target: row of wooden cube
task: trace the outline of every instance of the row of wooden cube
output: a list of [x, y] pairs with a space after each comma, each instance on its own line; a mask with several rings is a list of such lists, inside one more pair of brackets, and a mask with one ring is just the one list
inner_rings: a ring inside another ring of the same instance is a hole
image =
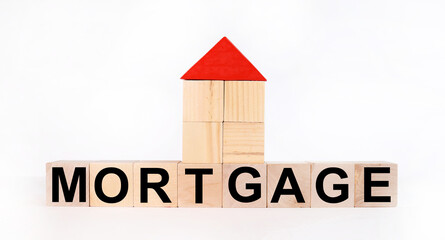
[[239, 164], [187, 164], [176, 161], [144, 161], [124, 162], [104, 161], [94, 162], [72, 161], [47, 162], [47, 204], [53, 206], [79, 206], [172, 207], [280, 207], [296, 208], [306, 207], [382, 207], [397, 206], [397, 164], [384, 162], [371, 162], [301, 163]]
[[208, 80], [186, 80], [183, 84], [183, 122], [264, 122], [264, 101], [265, 83], [261, 81], [230, 81]]
[[264, 163], [264, 123], [230, 122], [219, 123], [213, 122], [184, 122], [183, 127], [183, 163]]

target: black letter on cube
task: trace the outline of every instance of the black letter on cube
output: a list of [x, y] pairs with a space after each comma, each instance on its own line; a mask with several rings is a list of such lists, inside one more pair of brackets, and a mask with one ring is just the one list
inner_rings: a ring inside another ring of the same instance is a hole
[[391, 196], [372, 196], [372, 187], [388, 187], [390, 182], [386, 181], [372, 181], [371, 178], [372, 173], [390, 173], [390, 168], [388, 167], [365, 167], [364, 170], [364, 202], [391, 202]]
[[[156, 192], [163, 202], [164, 203], [171, 203], [171, 201], [166, 193], [162, 188], [164, 186], [168, 183], [169, 179], [169, 175], [167, 171], [165, 169], [159, 168], [141, 168], [141, 190], [141, 202], [143, 203], [147, 203], [148, 201], [148, 188], [151, 188], [156, 191]], [[158, 182], [148, 182], [148, 174], [158, 174], [161, 176], [161, 180]]]
[[86, 167], [76, 167], [74, 171], [71, 183], [69, 189], [67, 182], [65, 174], [62, 167], [53, 167], [52, 170], [52, 202], [59, 202], [59, 179], [62, 181], [60, 181], [64, 197], [66, 202], [73, 202], [76, 189], [78, 182], [79, 184], [79, 202], [86, 202]]
[[196, 168], [198, 169], [185, 169], [185, 174], [188, 175], [195, 175], [195, 203], [203, 203], [203, 175], [212, 175], [213, 173], [213, 169], [202, 169]]
[[[98, 198], [102, 201], [106, 203], [116, 203], [121, 201], [126, 197], [128, 190], [129, 186], [128, 179], [124, 172], [120, 169], [119, 168], [109, 167], [110, 168], [105, 168], [100, 171], [97, 175], [95, 181], [95, 186], [94, 184], [96, 194]], [[116, 174], [119, 178], [121, 183], [121, 187], [120, 191], [117, 195], [113, 197], [109, 197], [105, 195], [103, 191], [102, 184], [104, 177], [109, 174]]]
[[232, 197], [236, 200], [243, 203], [248, 203], [253, 202], [261, 198], [261, 184], [259, 183], [246, 183], [246, 189], [252, 189], [253, 193], [249, 196], [243, 196], [239, 194], [236, 188], [236, 181], [237, 177], [243, 173], [249, 173], [253, 178], [257, 178], [260, 177], [260, 173], [254, 168], [250, 167], [240, 167], [233, 171], [229, 178], [228, 185], [229, 191]]
[[[292, 168], [284, 168], [281, 175], [271, 201], [273, 203], [278, 203], [281, 196], [282, 195], [294, 195], [298, 203], [305, 203], [305, 201], [302, 194], [297, 181], [294, 174], [292, 170]], [[291, 189], [284, 189], [285, 184], [287, 179], [289, 179], [289, 182], [291, 186]]]
[[328, 203], [339, 203], [345, 201], [349, 196], [349, 192], [348, 185], [346, 184], [334, 184], [333, 187], [334, 190], [340, 190], [341, 192], [340, 196], [335, 197], [331, 197], [326, 194], [323, 187], [324, 180], [328, 174], [336, 174], [342, 179], [347, 178], [348, 176], [346, 172], [342, 169], [334, 167], [330, 167], [332, 168], [327, 168], [322, 171], [321, 171], [316, 180], [316, 189], [317, 193], [322, 200]]

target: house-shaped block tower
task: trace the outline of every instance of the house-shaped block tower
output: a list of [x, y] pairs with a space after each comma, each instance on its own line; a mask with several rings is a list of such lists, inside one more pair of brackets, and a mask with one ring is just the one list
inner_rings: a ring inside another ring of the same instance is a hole
[[264, 108], [265, 78], [249, 61], [225, 36], [181, 77], [184, 81], [183, 88], [183, 163], [264, 163]]

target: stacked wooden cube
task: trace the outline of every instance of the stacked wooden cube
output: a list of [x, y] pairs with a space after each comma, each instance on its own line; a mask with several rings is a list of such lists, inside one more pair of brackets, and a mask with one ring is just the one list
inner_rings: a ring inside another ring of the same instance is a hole
[[184, 80], [183, 119], [183, 163], [264, 163], [264, 100], [265, 84], [261, 81], [231, 81], [209, 80]]
[[[265, 79], [259, 72], [233, 45], [227, 38], [223, 38], [182, 77], [183, 81], [183, 158], [179, 168], [180, 178], [187, 178], [182, 174], [183, 168], [198, 167], [212, 168], [216, 178], [229, 178], [227, 173], [235, 167], [230, 164], [246, 164], [260, 168], [265, 172], [266, 168], [264, 164], [264, 109]], [[193, 198], [186, 202], [180, 199], [179, 206], [204, 206], [221, 207], [222, 205], [243, 206], [243, 203], [232, 204], [225, 195], [229, 194], [226, 187], [215, 182], [211, 189], [222, 189], [219, 193], [213, 192], [203, 199], [204, 203], [196, 204]], [[182, 195], [193, 196], [188, 191]], [[179, 191], [180, 195], [182, 190], [180, 185]], [[222, 179], [217, 182], [222, 183]], [[265, 202], [265, 197], [261, 202]]]
[[[180, 195], [179, 206], [185, 206], [189, 207], [196, 206], [219, 207], [223, 205], [227, 207], [255, 206], [260, 207], [266, 204], [266, 197], [255, 203], [246, 204], [230, 199], [227, 186], [222, 184], [222, 177], [229, 178], [229, 173], [239, 165], [254, 167], [266, 175], [266, 168], [264, 161], [264, 95], [265, 87], [263, 81], [233, 81], [211, 80], [184, 80], [183, 117], [183, 160], [179, 167], [180, 186], [178, 190]], [[203, 203], [196, 203], [193, 195], [194, 176], [188, 176], [184, 174], [185, 168], [200, 168], [213, 169], [213, 175], [207, 177], [204, 187], [208, 187], [204, 192]], [[191, 188], [183, 187], [188, 181]], [[265, 193], [265, 180], [263, 185]], [[225, 191], [217, 191], [218, 188]]]

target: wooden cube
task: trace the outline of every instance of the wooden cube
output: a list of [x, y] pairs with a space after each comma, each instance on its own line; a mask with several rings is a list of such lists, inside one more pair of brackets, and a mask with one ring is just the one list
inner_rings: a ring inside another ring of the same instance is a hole
[[265, 208], [267, 200], [266, 183], [267, 176], [266, 175], [266, 164], [223, 164], [223, 208]]
[[397, 204], [397, 184], [398, 168], [397, 164], [386, 162], [369, 162], [365, 163], [355, 163], [355, 207], [395, 207]]
[[222, 164], [194, 164], [178, 163], [178, 207], [213, 207], [218, 208], [222, 207]]
[[222, 163], [222, 123], [204, 122], [183, 122], [183, 157], [182, 161], [185, 163]]
[[183, 82], [183, 121], [198, 121], [202, 122], [206, 121], [213, 122], [223, 122], [223, 115], [224, 81], [214, 81], [216, 80], [208, 81], [201, 80], [195, 81], [188, 80]]
[[269, 163], [267, 166], [267, 180], [268, 188], [267, 200], [268, 198], [267, 206], [270, 208], [309, 208], [311, 205], [311, 163]]
[[99, 162], [90, 162], [90, 206], [95, 207], [133, 207], [133, 202], [134, 192], [133, 194], [134, 186], [133, 162], [119, 161], [103, 161]]
[[224, 122], [264, 122], [264, 106], [265, 82], [259, 81], [225, 81], [224, 102]]
[[54, 162], [46, 163], [46, 202], [48, 206], [68, 206], [89, 207], [89, 162], [85, 161], [58, 161]]
[[134, 163], [134, 207], [177, 207], [177, 181], [177, 166], [180, 161], [139, 161]]
[[246, 123], [224, 122], [223, 125], [223, 163], [264, 163], [264, 123]]
[[325, 163], [312, 163], [311, 182], [311, 207], [354, 207], [354, 163], [342, 162], [327, 162]]

